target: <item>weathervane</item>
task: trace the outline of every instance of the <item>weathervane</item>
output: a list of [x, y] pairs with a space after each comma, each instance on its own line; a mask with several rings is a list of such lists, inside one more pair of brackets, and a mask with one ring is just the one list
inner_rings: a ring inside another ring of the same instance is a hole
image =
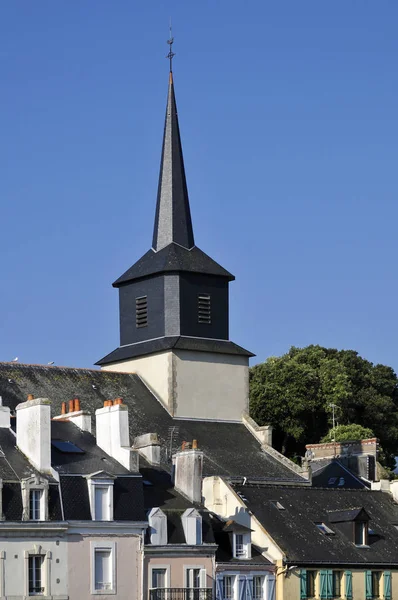
[[168, 45], [169, 43], [170, 49], [168, 55], [165, 57], [169, 59], [170, 65], [170, 72], [172, 72], [172, 62], [173, 58], [175, 55], [172, 50], [172, 46], [174, 41], [174, 39], [172, 36], [172, 32], [171, 19], [169, 28], [170, 32], [170, 37], [167, 41]]

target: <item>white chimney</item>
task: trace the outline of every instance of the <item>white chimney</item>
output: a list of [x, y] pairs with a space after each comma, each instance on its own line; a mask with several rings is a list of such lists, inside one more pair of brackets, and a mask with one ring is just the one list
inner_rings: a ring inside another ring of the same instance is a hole
[[203, 460], [203, 452], [197, 449], [197, 441], [193, 439], [192, 448], [184, 441], [181, 451], [177, 452], [173, 457], [174, 467], [174, 482], [175, 488], [179, 491], [191, 501], [197, 503], [202, 502], [202, 482]]
[[10, 408], [3, 405], [2, 401], [2, 397], [0, 395], [0, 428], [10, 428]]
[[18, 448], [22, 451], [33, 465], [41, 472], [51, 472], [51, 415], [50, 400], [43, 398], [33, 399], [33, 395], [29, 395], [27, 401], [16, 406], [17, 416], [17, 426], [16, 431]]
[[118, 398], [113, 402], [110, 400], [104, 402], [104, 407], [95, 411], [96, 421], [96, 440], [99, 447], [125, 467], [126, 469], [134, 471], [138, 470], [138, 457], [135, 451], [130, 447], [129, 428], [129, 419], [127, 406], [122, 403], [122, 399]]
[[161, 448], [159, 440], [157, 433], [147, 433], [136, 437], [134, 441], [134, 447], [138, 452], [141, 455], [152, 465], [160, 465], [160, 448]]

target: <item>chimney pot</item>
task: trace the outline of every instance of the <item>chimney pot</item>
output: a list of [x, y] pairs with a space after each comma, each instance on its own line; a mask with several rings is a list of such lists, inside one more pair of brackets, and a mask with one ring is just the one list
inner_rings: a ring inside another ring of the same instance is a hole
[[80, 400], [79, 398], [75, 398], [74, 401], [74, 410], [75, 412], [80, 411]]
[[61, 414], [65, 415], [67, 411], [66, 408], [66, 402], [62, 402], [61, 407]]
[[192, 443], [192, 449], [198, 449], [198, 444], [197, 440], [194, 439]]
[[34, 399], [34, 395], [32, 394], [28, 394], [27, 399], [29, 401], [33, 400]]
[[72, 399], [70, 400], [69, 401], [68, 412], [71, 413], [69, 412], [74, 412], [74, 400]]
[[120, 397], [116, 398], [114, 401], [114, 405], [124, 404], [123, 403], [123, 399]]

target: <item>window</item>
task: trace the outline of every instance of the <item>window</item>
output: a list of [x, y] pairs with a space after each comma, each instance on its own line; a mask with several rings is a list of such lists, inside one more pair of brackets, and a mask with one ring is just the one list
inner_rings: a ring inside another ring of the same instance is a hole
[[112, 590], [111, 561], [111, 550], [107, 549], [102, 550], [97, 548], [95, 551], [95, 590], [98, 591]]
[[109, 486], [101, 486], [95, 485], [95, 520], [106, 521], [110, 521], [110, 499], [109, 501], [110, 490]]
[[235, 556], [238, 557], [245, 557], [246, 555], [246, 548], [244, 544], [243, 535], [244, 534], [235, 534]]
[[190, 568], [186, 570], [186, 587], [189, 588], [199, 588], [201, 587], [200, 582], [200, 577], [201, 569], [199, 568]]
[[232, 600], [234, 597], [234, 579], [236, 579], [232, 576], [225, 576], [223, 579], [223, 599], [226, 600]]
[[359, 546], [363, 546], [367, 544], [367, 526], [366, 522], [362, 521], [355, 521], [354, 523], [354, 527], [355, 545]]
[[378, 571], [372, 571], [372, 598], [379, 598], [380, 596], [380, 582], [382, 573]]
[[29, 502], [29, 520], [41, 520], [42, 516], [41, 505], [42, 494], [42, 490], [34, 489], [30, 491]]
[[44, 594], [43, 579], [42, 573], [43, 569], [44, 557], [43, 555], [30, 555], [28, 560], [29, 580], [29, 595], [40, 595]]
[[197, 545], [202, 543], [202, 518], [199, 512], [195, 509], [187, 509], [181, 517], [183, 527], [185, 536], [185, 540], [187, 544], [192, 545]]
[[146, 327], [148, 324], [148, 315], [147, 296], [136, 297], [136, 328]]
[[335, 598], [340, 598], [341, 596], [341, 588], [342, 572], [340, 571], [333, 571], [332, 588], [332, 597]]
[[155, 568], [157, 569], [152, 569], [152, 588], [155, 589], [162, 589], [166, 588], [166, 583], [167, 569], [165, 568]]
[[306, 575], [306, 597], [309, 598], [314, 598], [315, 596], [315, 589], [316, 571], [307, 570]]
[[209, 294], [199, 294], [198, 297], [198, 323], [207, 324], [211, 324], [211, 298]]
[[116, 592], [115, 586], [116, 578], [116, 565], [115, 561], [116, 549], [116, 542], [106, 542], [105, 544], [100, 542], [91, 542], [91, 594], [108, 594]]
[[262, 576], [254, 576], [253, 579], [253, 600], [260, 600], [263, 598], [264, 594], [264, 577]]

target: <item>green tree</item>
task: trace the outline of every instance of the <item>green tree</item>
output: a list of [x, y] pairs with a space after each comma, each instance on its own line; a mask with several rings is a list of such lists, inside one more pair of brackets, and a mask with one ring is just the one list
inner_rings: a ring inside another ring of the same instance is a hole
[[361, 425], [356, 424], [352, 424], [344, 425], [339, 425], [333, 429], [334, 428], [330, 429], [327, 435], [323, 437], [320, 441], [324, 443], [336, 441], [336, 442], [351, 441], [373, 438], [374, 434], [372, 430]]
[[269, 423], [274, 426], [274, 445], [289, 457], [302, 452], [306, 443], [316, 443], [326, 435], [332, 424], [332, 405], [334, 405], [337, 422], [341, 425], [356, 424], [372, 430], [383, 446], [386, 466], [392, 467], [395, 463], [395, 456], [398, 452], [398, 378], [392, 368], [384, 365], [374, 365], [351, 350], [339, 350], [312, 345], [305, 348], [292, 347], [284, 356], [270, 358], [250, 369], [250, 408], [252, 417], [261, 425]]

